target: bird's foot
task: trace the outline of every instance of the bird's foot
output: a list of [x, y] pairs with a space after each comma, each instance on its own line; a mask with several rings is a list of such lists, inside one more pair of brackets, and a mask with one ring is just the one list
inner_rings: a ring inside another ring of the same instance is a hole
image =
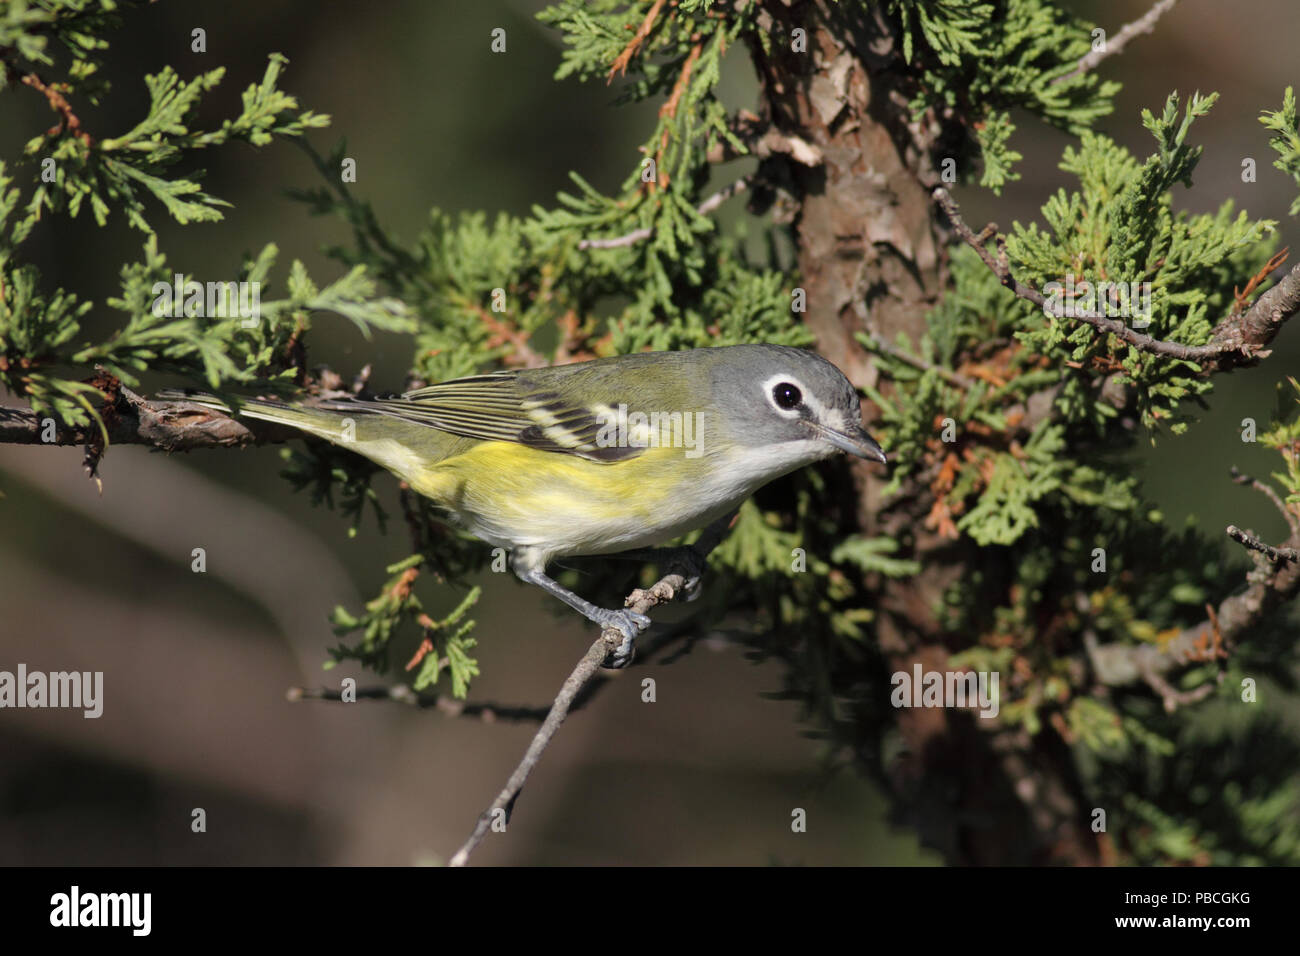
[[620, 643], [609, 652], [602, 666], [609, 669], [620, 669], [630, 665], [635, 655], [635, 638], [652, 623], [648, 616], [628, 609], [600, 609], [598, 616], [593, 619], [604, 629], [614, 629], [621, 637]]
[[661, 566], [666, 573], [680, 573], [684, 579], [680, 590], [686, 602], [694, 601], [701, 594], [701, 581], [706, 569], [706, 560], [694, 547], [687, 546], [678, 548], [666, 549], [666, 559]]

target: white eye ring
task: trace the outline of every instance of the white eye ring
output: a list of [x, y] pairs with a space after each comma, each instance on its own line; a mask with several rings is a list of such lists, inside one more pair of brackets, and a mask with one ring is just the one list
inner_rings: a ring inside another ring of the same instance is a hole
[[[796, 378], [787, 374], [781, 374], [770, 378], [762, 384], [762, 390], [769, 404], [782, 416], [792, 419], [796, 419], [802, 417], [800, 409], [807, 404], [808, 389]], [[779, 404], [775, 394], [775, 389], [783, 385], [791, 387], [797, 392], [799, 401], [787, 409]]]

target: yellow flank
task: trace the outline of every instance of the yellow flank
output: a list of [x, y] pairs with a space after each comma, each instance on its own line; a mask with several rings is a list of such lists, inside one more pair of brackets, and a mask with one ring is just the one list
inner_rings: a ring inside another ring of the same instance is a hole
[[451, 511], [470, 532], [493, 543], [543, 548], [554, 553], [603, 553], [643, 546], [689, 530], [703, 509], [718, 503], [700, 500], [680, 486], [683, 452], [681, 448], [649, 448], [635, 458], [608, 464], [513, 443], [486, 441], [435, 464], [407, 471], [407, 479], [414, 489]]

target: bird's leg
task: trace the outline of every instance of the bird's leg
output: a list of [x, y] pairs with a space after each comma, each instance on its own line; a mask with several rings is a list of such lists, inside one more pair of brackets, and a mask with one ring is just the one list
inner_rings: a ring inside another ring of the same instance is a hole
[[632, 661], [635, 651], [635, 640], [639, 633], [652, 623], [648, 616], [626, 609], [610, 609], [600, 608], [559, 584], [544, 573], [542, 569], [515, 566], [515, 572], [521, 580], [539, 586], [603, 628], [612, 627], [619, 631], [623, 639], [619, 647], [611, 653], [604, 666], [611, 668], [624, 668]]

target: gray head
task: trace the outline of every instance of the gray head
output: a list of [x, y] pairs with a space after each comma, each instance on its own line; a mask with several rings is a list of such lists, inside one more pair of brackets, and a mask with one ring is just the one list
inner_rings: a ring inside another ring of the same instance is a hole
[[793, 457], [803, 457], [810, 461], [829, 456], [838, 450], [865, 459], [886, 462], [885, 453], [863, 427], [858, 392], [838, 368], [814, 352], [777, 345], [744, 345], [708, 350], [726, 354], [726, 360], [715, 363], [712, 373], [715, 406], [724, 410], [730, 421], [729, 434], [749, 434], [766, 445], [785, 446]]

